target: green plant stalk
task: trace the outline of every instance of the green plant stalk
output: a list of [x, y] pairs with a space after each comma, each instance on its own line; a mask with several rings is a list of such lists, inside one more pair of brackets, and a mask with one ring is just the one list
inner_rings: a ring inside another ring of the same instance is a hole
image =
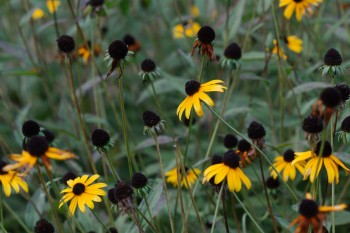
[[3, 225], [3, 207], [2, 203], [3, 197], [2, 188], [3, 190], [2, 184], [0, 184], [0, 224]]
[[6, 229], [4, 228], [2, 224], [0, 224], [0, 228], [2, 231], [0, 232], [7, 233]]
[[[130, 177], [131, 178], [133, 174], [133, 166], [132, 168], [133, 161], [132, 161], [133, 159], [130, 151], [129, 144], [127, 128], [127, 122], [125, 108], [124, 104], [123, 91], [122, 72], [122, 70], [119, 79], [119, 94], [120, 106], [122, 114], [122, 120], [123, 130], [124, 140], [126, 148], [128, 164]], [[121, 67], [119, 68], [121, 69]]]
[[151, 228], [153, 231], [153, 232], [158, 233], [157, 229], [150, 223], [152, 222], [149, 222], [145, 215], [137, 208], [136, 209], [136, 210], [148, 224]]
[[10, 206], [5, 202], [3, 201], [2, 203], [7, 210], [17, 221], [21, 227], [26, 231], [24, 232], [31, 233], [33, 232], [31, 231], [17, 214], [14, 210], [12, 210]]
[[75, 91], [75, 87], [74, 82], [72, 69], [70, 57], [66, 55], [65, 59], [67, 68], [69, 72], [69, 79], [71, 88], [71, 92], [73, 99], [74, 104], [78, 117], [80, 129], [81, 130], [84, 142], [88, 156], [89, 161], [92, 169], [95, 174], [98, 174], [97, 171], [95, 164], [93, 160], [91, 152], [89, 146], [87, 138], [87, 133], [85, 127], [84, 121], [82, 115], [82, 113], [80, 109], [77, 97]]
[[49, 192], [47, 189], [42, 173], [38, 164], [36, 162], [35, 166], [37, 170], [39, 178], [40, 181], [43, 187], [45, 193], [49, 201], [49, 203], [51, 207], [58, 230], [59, 233], [64, 233], [63, 228], [60, 221], [59, 220], [58, 214], [54, 205], [53, 201]]
[[112, 162], [108, 153], [109, 152], [106, 152], [104, 153], [107, 158], [109, 166], [113, 176], [116, 181], [121, 181], [121, 180], [118, 174], [115, 170], [113, 166]]
[[183, 156], [184, 156], [184, 160], [187, 161], [188, 147], [189, 147], [191, 132], [192, 134], [193, 118], [193, 111], [191, 110], [190, 118], [189, 120], [188, 133], [186, 139], [185, 150]]
[[90, 210], [91, 212], [99, 223], [101, 223], [99, 224], [103, 227], [104, 231], [109, 232], [109, 231], [102, 221], [101, 221], [94, 211], [92, 209]]
[[220, 204], [221, 197], [223, 192], [224, 187], [226, 184], [226, 180], [224, 180], [221, 185], [221, 186], [218, 196], [216, 204], [216, 206], [213, 219], [212, 224], [211, 230], [210, 233], [213, 233], [215, 228], [216, 219], [218, 212]]
[[202, 54], [203, 58], [202, 56], [201, 70], [200, 68], [199, 78], [198, 79], [200, 84], [202, 82], [204, 70], [205, 62], [206, 58], [205, 60], [205, 55]]
[[[153, 218], [152, 213], [146, 196], [143, 192], [142, 195], [142, 197], [145, 203], [147, 211], [149, 214], [150, 218], [150, 222], [148, 222], [146, 217], [143, 214], [141, 215], [152, 229], [157, 233], [158, 231], [156, 223], [157, 222], [153, 220]], [[136, 209], [138, 210], [137, 207]], [[140, 210], [139, 213], [141, 212]], [[158, 227], [159, 229], [159, 226]]]
[[[76, 218], [74, 215], [72, 217], [73, 223], [77, 226], [81, 233], [85, 232], [85, 231], [81, 224]], [[73, 227], [74, 231], [75, 233], [75, 227]]]
[[[222, 117], [206, 104], [204, 103], [209, 110], [227, 126], [227, 127], [233, 131], [238, 135], [247, 141], [254, 147], [256, 151], [260, 153], [269, 164], [274, 171], [278, 174], [279, 178], [281, 178], [281, 176], [276, 170], [272, 162], [264, 152], [259, 148], [251, 142], [251, 140], [242, 134], [237, 130], [225, 121]], [[294, 199], [298, 201], [299, 199], [296, 194], [288, 184], [282, 179], [281, 179], [284, 184], [292, 195]]]
[[229, 233], [228, 216], [227, 218], [226, 200], [224, 195], [222, 195], [221, 198], [222, 198], [223, 212], [225, 223], [225, 225], [226, 233]]
[[233, 194], [237, 200], [244, 210], [245, 212], [248, 216], [253, 222], [261, 233], [265, 233], [264, 232], [260, 226], [251, 214], [246, 208], [242, 201], [239, 198], [236, 193], [233, 192]]
[[164, 174], [163, 166], [160, 149], [158, 138], [157, 136], [152, 134], [152, 133], [149, 128], [148, 130], [150, 135], [152, 135], [155, 141], [156, 148], [159, 161], [161, 176], [163, 181], [164, 189], [167, 205], [167, 209], [172, 233], [175, 233], [174, 226], [170, 210], [169, 197], [169, 196], [167, 188], [166, 180]]
[[231, 194], [231, 201], [232, 211], [234, 218], [235, 223], [237, 230], [238, 233], [240, 233], [240, 223], [239, 223], [237, 215], [235, 206], [234, 197], [232, 193]]

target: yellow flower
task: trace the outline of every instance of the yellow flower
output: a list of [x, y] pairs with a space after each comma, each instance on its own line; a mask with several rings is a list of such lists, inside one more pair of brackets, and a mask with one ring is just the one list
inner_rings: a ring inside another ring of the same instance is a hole
[[[78, 55], [83, 58], [83, 63], [86, 64], [87, 64], [91, 56], [90, 47], [92, 42], [88, 41], [88, 46], [84, 45], [80, 46], [77, 52], [78, 52]], [[101, 47], [97, 44], [94, 44], [93, 52], [94, 56], [98, 56], [99, 55], [101, 51]]]
[[199, 6], [194, 5], [192, 6], [191, 7], [191, 13], [193, 17], [198, 17], [200, 15], [200, 11], [198, 7]]
[[319, 174], [323, 164], [327, 172], [328, 178], [328, 183], [339, 182], [339, 174], [338, 165], [345, 169], [349, 174], [350, 170], [332, 153], [332, 148], [329, 142], [325, 141], [323, 150], [322, 155], [319, 155], [321, 151], [321, 141], [316, 146], [314, 153], [312, 151], [300, 152], [295, 153], [297, 156], [292, 163], [293, 167], [297, 163], [304, 160], [311, 159], [306, 163], [305, 167], [304, 180], [310, 175], [310, 182], [313, 183], [315, 179]]
[[65, 160], [74, 158], [78, 158], [76, 155], [68, 151], [61, 150], [57, 148], [53, 147], [49, 147], [49, 146], [44, 136], [32, 136], [29, 141], [26, 145], [26, 150], [22, 151], [22, 154], [14, 154], [10, 155], [10, 159], [16, 161], [17, 163], [7, 165], [2, 169], [5, 171], [9, 171], [18, 169], [23, 168], [27, 168], [22, 175], [26, 175], [30, 170], [37, 162], [40, 157], [45, 165], [48, 169], [51, 169], [49, 158], [57, 160]]
[[312, 7], [315, 6], [315, 7], [319, 5], [322, 1], [323, 0], [280, 0], [279, 7], [281, 7], [288, 6], [285, 8], [284, 15], [288, 20], [289, 20], [294, 12], [295, 10], [296, 15], [296, 19], [300, 22], [302, 18], [306, 13], [307, 10], [310, 14], [313, 14], [313, 10]]
[[16, 174], [18, 172], [10, 171], [7, 172], [2, 169], [8, 164], [0, 159], [0, 180], [3, 187], [4, 192], [7, 197], [9, 197], [11, 194], [11, 185], [17, 194], [20, 190], [20, 186], [25, 192], [28, 192], [28, 186], [26, 182]]
[[276, 39], [273, 40], [274, 47], [272, 51], [272, 54], [278, 54], [278, 56], [285, 60], [287, 60], [288, 57], [287, 56], [284, 52], [283, 48], [280, 47], [282, 46], [278, 46], [277, 43]]
[[223, 161], [224, 162], [209, 166], [204, 172], [204, 177], [203, 182], [209, 182], [213, 178], [215, 184], [219, 184], [226, 178], [227, 183], [228, 187], [231, 192], [240, 192], [242, 185], [242, 181], [248, 190], [251, 188], [251, 183], [249, 179], [243, 172], [239, 167], [240, 158], [233, 150], [229, 150], [223, 157]]
[[322, 232], [323, 227], [323, 223], [326, 217], [326, 213], [331, 212], [344, 210], [347, 206], [346, 204], [342, 204], [334, 206], [319, 206], [317, 202], [313, 200], [311, 195], [307, 192], [306, 197], [307, 198], [302, 200], [299, 206], [299, 211], [300, 215], [291, 222], [290, 225], [291, 226], [297, 223], [299, 224], [295, 232], [300, 233], [309, 232], [309, 225], [312, 224], [312, 232]]
[[[185, 188], [191, 187], [193, 183], [197, 180], [198, 176], [201, 172], [200, 170], [196, 168], [192, 169], [187, 169], [189, 168], [185, 167], [186, 174], [184, 177], [182, 174], [180, 167], [176, 167], [168, 172], [164, 175], [168, 178], [165, 180], [169, 183], [173, 184], [174, 187], [177, 187], [179, 183], [178, 182], [178, 171], [180, 175], [180, 182], [181, 187], [185, 186]], [[186, 180], [187, 178], [187, 182]]]
[[101, 176], [97, 174], [90, 176], [90, 179], [88, 175], [84, 175], [80, 177], [78, 177], [73, 180], [68, 180], [67, 183], [69, 187], [61, 191], [61, 194], [65, 193], [60, 201], [59, 208], [64, 204], [71, 200], [69, 207], [69, 216], [73, 215], [77, 206], [78, 206], [81, 212], [85, 213], [86, 209], [85, 208], [85, 203], [90, 209], [94, 209], [94, 205], [93, 201], [97, 202], [101, 202], [103, 200], [99, 197], [106, 195], [105, 191], [100, 189], [108, 185], [104, 183], [91, 184]]
[[173, 37], [176, 39], [187, 37], [195, 37], [200, 29], [202, 27], [198, 23], [190, 21], [186, 21], [181, 24], [177, 24], [173, 29]]
[[185, 86], [185, 90], [188, 96], [181, 102], [177, 109], [177, 114], [181, 122], [182, 115], [185, 110], [185, 115], [188, 120], [193, 106], [199, 118], [200, 116], [201, 118], [204, 114], [201, 103], [201, 101], [205, 102], [208, 106], [214, 106], [214, 102], [205, 92], [224, 92], [224, 90], [228, 88], [220, 84], [224, 82], [221, 80], [213, 80], [203, 84], [196, 81], [192, 80], [187, 82]]
[[55, 12], [61, 4], [62, 3], [58, 0], [47, 0], [46, 3], [46, 5], [48, 9], [51, 14]]
[[[283, 180], [288, 181], [288, 179], [294, 180], [296, 176], [296, 168], [303, 176], [304, 174], [304, 167], [306, 163], [303, 161], [301, 161], [292, 166], [292, 163], [295, 157], [294, 151], [290, 149], [285, 152], [283, 156], [279, 156], [275, 158], [273, 166], [274, 166], [278, 173], [282, 173], [283, 179]], [[271, 176], [275, 179], [277, 179], [278, 175], [275, 170], [273, 170], [270, 166], [270, 171]]]
[[33, 11], [32, 16], [32, 18], [35, 20], [42, 18], [44, 15], [44, 11], [42, 9], [38, 8], [37, 8]]
[[285, 38], [284, 39], [285, 43], [286, 42], [288, 48], [295, 53], [299, 53], [298, 54], [302, 52], [302, 47], [303, 49], [302, 45], [303, 41], [299, 38], [296, 36], [292, 35], [290, 36], [289, 36]]

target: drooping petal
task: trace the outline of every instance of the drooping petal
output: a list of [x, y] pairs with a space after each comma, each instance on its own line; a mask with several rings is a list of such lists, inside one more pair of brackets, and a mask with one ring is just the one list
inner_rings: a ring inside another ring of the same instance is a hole
[[335, 176], [333, 168], [330, 161], [332, 159], [328, 158], [325, 158], [323, 159], [324, 163], [327, 173], [328, 179], [328, 183], [332, 183], [334, 182]]
[[215, 178], [214, 183], [217, 184], [221, 183], [225, 177], [226, 177], [228, 172], [230, 169], [230, 167], [226, 166], [225, 166], [216, 174]]

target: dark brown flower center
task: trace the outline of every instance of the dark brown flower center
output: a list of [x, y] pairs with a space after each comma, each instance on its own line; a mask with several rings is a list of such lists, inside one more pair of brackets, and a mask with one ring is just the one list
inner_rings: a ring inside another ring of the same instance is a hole
[[31, 155], [33, 156], [40, 157], [44, 155], [47, 151], [49, 147], [48, 143], [45, 137], [36, 135], [31, 137], [26, 146], [26, 148]]
[[230, 150], [226, 152], [223, 158], [223, 162], [225, 165], [230, 167], [231, 168], [237, 168], [239, 166], [240, 158], [235, 152], [236, 151]]
[[302, 0], [292, 0], [297, 3], [304, 1]]
[[8, 164], [2, 160], [0, 160], [0, 175], [4, 175], [8, 173], [9, 172], [6, 172], [2, 170], [3, 168], [4, 167]]
[[289, 150], [285, 151], [284, 156], [283, 154], [284, 161], [288, 162], [292, 162], [294, 159], [295, 155], [293, 150], [291, 149], [287, 149]]
[[200, 83], [194, 80], [190, 80], [192, 81], [188, 81], [185, 85], [185, 90], [187, 95], [191, 96], [198, 92], [199, 89], [201, 85]]
[[300, 204], [299, 209], [300, 214], [307, 218], [311, 218], [317, 215], [318, 211], [318, 205], [315, 201], [307, 199], [303, 199]]
[[73, 189], [73, 193], [76, 195], [81, 195], [85, 190], [85, 185], [81, 183], [78, 183], [74, 185]]
[[327, 141], [324, 142], [324, 145], [323, 150], [321, 155], [322, 141], [321, 141], [317, 143], [315, 150], [316, 155], [324, 157], [329, 157], [332, 153], [332, 148], [331, 144]]

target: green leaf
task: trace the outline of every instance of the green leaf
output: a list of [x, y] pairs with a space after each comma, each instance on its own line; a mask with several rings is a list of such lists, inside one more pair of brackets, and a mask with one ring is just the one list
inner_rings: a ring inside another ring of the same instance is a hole
[[130, 1], [128, 0], [121, 0], [119, 4], [120, 9], [123, 14], [126, 15], [127, 15], [129, 9], [129, 5]]

